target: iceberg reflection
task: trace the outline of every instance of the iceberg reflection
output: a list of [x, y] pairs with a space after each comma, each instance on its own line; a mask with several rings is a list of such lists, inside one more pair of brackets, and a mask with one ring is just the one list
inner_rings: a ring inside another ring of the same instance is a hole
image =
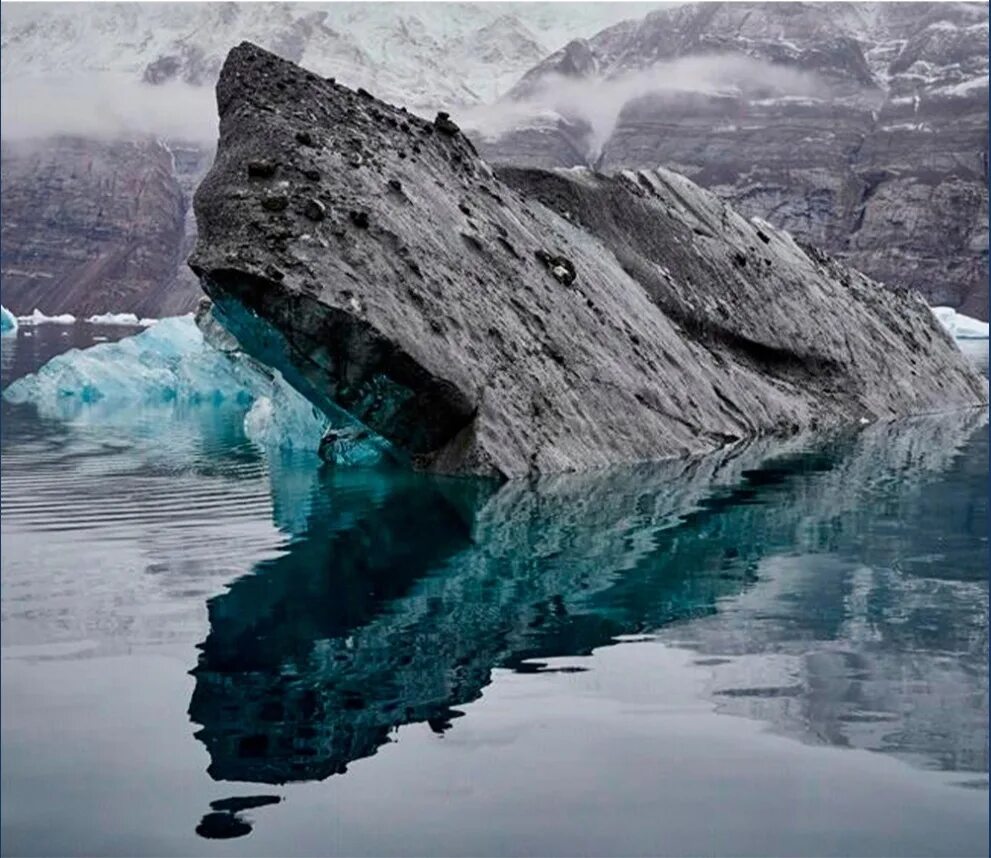
[[[479, 697], [494, 669], [541, 670], [540, 659], [586, 654], [622, 635], [652, 633], [699, 650], [714, 671], [716, 697], [727, 710], [759, 717], [806, 740], [909, 753], [924, 765], [970, 771], [987, 770], [987, 542], [971, 538], [933, 550], [941, 531], [965, 534], [984, 525], [987, 510], [957, 502], [959, 481], [987, 478], [986, 448], [976, 458], [968, 444], [987, 425], [986, 411], [874, 426], [828, 439], [757, 442], [699, 459], [494, 486], [404, 473], [310, 470], [306, 479], [272, 472], [276, 514], [297, 533], [283, 555], [263, 562], [208, 603], [210, 631], [202, 646], [189, 713], [210, 756], [209, 774], [216, 779], [271, 783], [325, 778], [376, 752], [399, 725], [424, 721], [440, 732], [450, 727], [459, 706]], [[781, 681], [753, 681], [747, 657], [783, 656]]]

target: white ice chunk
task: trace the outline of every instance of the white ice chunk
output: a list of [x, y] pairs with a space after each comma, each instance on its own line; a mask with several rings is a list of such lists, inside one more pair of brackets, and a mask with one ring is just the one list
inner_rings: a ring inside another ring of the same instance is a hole
[[18, 327], [18, 323], [17, 319], [7, 308], [0, 305], [0, 333], [5, 334], [11, 334], [16, 333]]
[[19, 322], [23, 324], [64, 324], [62, 325], [74, 324], [76, 320], [75, 316], [68, 314], [62, 314], [51, 316], [46, 315], [36, 308], [31, 315], [17, 317]]
[[86, 321], [93, 324], [114, 325], [127, 325], [149, 327], [157, 322], [157, 319], [149, 318], [139, 318], [136, 314], [130, 313], [105, 313], [93, 315], [87, 318]]
[[932, 307], [933, 313], [946, 330], [956, 339], [989, 339], [989, 323], [958, 313], [954, 308], [943, 306]]

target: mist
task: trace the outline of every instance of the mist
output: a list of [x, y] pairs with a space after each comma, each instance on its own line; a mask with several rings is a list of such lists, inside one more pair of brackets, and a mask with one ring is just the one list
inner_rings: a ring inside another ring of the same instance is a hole
[[178, 81], [154, 87], [123, 73], [85, 73], [64, 79], [17, 77], [3, 81], [0, 87], [0, 117], [4, 141], [13, 141], [62, 135], [82, 136], [101, 140], [149, 136], [214, 144], [217, 138], [216, 104], [212, 87], [196, 87]]
[[[772, 92], [776, 95], [821, 96], [829, 93], [823, 80], [812, 74], [738, 54], [687, 57], [657, 64], [648, 69], [609, 78], [572, 78], [554, 74], [546, 77], [523, 99], [473, 107], [448, 107], [466, 129], [491, 138], [533, 121], [560, 117], [587, 122], [591, 130], [587, 141], [589, 161], [598, 157], [615, 128], [621, 112], [630, 101], [647, 96], [662, 97], [688, 93], [725, 94]], [[217, 140], [217, 119], [213, 87], [194, 86], [176, 81], [153, 87], [126, 73], [93, 72], [63, 79], [18, 77], [3, 81], [0, 114], [5, 142], [69, 134], [104, 140], [143, 136], [178, 139], [212, 145]]]
[[757, 94], [812, 97], [828, 95], [827, 84], [817, 75], [738, 54], [687, 57], [656, 64], [647, 69], [608, 78], [576, 78], [553, 74], [542, 79], [533, 92], [522, 99], [467, 109], [460, 117], [464, 126], [488, 137], [495, 137], [534, 120], [564, 117], [570, 120], [584, 120], [591, 128], [588, 143], [590, 162], [598, 157], [616, 127], [621, 112], [628, 103], [642, 97], [673, 97], [683, 94]]

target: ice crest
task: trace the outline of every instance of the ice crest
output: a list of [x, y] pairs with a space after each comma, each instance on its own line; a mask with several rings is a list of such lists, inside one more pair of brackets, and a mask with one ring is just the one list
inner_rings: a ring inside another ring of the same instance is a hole
[[151, 318], [142, 318], [133, 313], [104, 313], [90, 316], [85, 320], [91, 324], [114, 325], [135, 326], [148, 327], [156, 323], [159, 320]]
[[135, 336], [82, 349], [73, 349], [53, 358], [36, 372], [15, 381], [5, 390], [4, 395], [11, 402], [39, 402], [71, 398], [85, 403], [105, 400], [150, 403], [176, 401], [191, 402], [242, 399], [246, 406], [254, 398], [257, 381], [252, 372], [207, 347], [191, 315], [167, 320]]

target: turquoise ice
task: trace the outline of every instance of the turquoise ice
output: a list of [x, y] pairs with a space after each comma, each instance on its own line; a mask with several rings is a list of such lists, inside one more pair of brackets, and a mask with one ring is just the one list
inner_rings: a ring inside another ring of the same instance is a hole
[[[81, 420], [90, 425], [101, 422], [121, 428], [135, 408], [171, 406], [187, 412], [190, 408], [233, 407], [244, 412], [243, 426], [247, 439], [264, 448], [317, 453], [333, 422], [285, 380], [281, 374], [237, 351], [222, 351], [207, 343], [191, 315], [164, 319], [148, 329], [115, 342], [102, 343], [83, 349], [72, 349], [48, 361], [36, 372], [14, 381], [2, 394], [11, 403], [32, 403], [42, 416], [63, 420]], [[323, 447], [338, 464], [371, 464], [383, 458], [383, 444], [358, 438], [352, 444], [338, 442], [353, 436], [352, 427], [340, 427], [330, 435], [335, 443]]]
[[18, 323], [16, 318], [6, 307], [0, 306], [0, 333], [5, 334], [10, 334], [15, 333], [18, 327]]

